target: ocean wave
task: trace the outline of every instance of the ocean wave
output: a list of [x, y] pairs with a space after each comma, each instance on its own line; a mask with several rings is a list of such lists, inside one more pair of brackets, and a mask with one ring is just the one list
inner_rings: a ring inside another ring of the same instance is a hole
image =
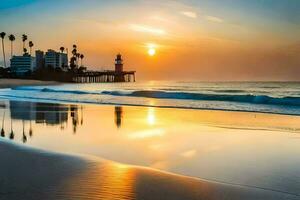
[[14, 90], [28, 90], [41, 92], [54, 93], [76, 94], [79, 95], [108, 95], [117, 96], [140, 97], [148, 98], [167, 99], [181, 100], [210, 101], [221, 101], [241, 103], [262, 104], [274, 105], [295, 106], [300, 106], [300, 97], [293, 97], [289, 96], [285, 97], [274, 97], [266, 95], [241, 94], [209, 94], [203, 93], [181, 92], [165, 91], [149, 90], [127, 91], [92, 91], [70, 90], [58, 90], [47, 88], [38, 89], [36, 88], [20, 87], [18, 88], [14, 88]]
[[154, 91], [142, 90], [140, 91], [135, 91], [128, 94], [123, 92], [113, 91], [103, 91], [102, 94], [122, 96], [144, 97], [149, 98], [169, 99], [188, 100], [194, 100], [217, 101], [221, 101], [236, 102], [245, 103], [262, 104], [281, 105], [300, 106], [300, 97], [283, 97], [281, 98], [264, 95], [253, 95], [249, 94], [243, 95], [219, 94], [205, 94], [199, 93], [177, 92]]
[[209, 90], [209, 91], [217, 93], [239, 93], [248, 92], [244, 90], [233, 89], [229, 89], [227, 90]]
[[101, 94], [98, 92], [99, 93], [95, 92], [86, 91], [74, 90], [58, 90], [47, 88], [38, 89], [40, 88], [23, 87], [15, 87], [17, 88], [12, 88], [12, 90], [27, 91], [45, 92], [54, 93], [76, 94]]

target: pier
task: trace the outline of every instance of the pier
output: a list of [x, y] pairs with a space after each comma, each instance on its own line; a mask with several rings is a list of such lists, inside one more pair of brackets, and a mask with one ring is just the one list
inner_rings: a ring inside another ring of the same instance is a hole
[[85, 71], [80, 73], [76, 73], [72, 78], [72, 82], [81, 83], [90, 83], [111, 82], [135, 82], [135, 71], [124, 71], [123, 68], [123, 62], [121, 54], [118, 54], [115, 60], [115, 70], [95, 71]]
[[91, 83], [110, 82], [135, 82], [135, 71], [127, 71], [117, 72], [112, 70], [110, 71], [88, 71], [80, 73], [78, 73], [72, 77], [72, 82], [81, 83]]

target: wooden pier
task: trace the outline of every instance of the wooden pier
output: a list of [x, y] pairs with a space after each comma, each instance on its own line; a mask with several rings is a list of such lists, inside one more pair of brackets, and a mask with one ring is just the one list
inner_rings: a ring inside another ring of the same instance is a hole
[[86, 71], [79, 73], [74, 74], [72, 77], [72, 81], [78, 83], [90, 83], [111, 82], [135, 82], [135, 71], [124, 71], [123, 68], [123, 60], [121, 54], [116, 55], [115, 64], [115, 70], [95, 71]]
[[127, 71], [117, 72], [112, 70], [110, 71], [88, 71], [80, 73], [75, 74], [72, 78], [72, 81], [78, 83], [91, 83], [110, 82], [135, 82], [135, 71]]

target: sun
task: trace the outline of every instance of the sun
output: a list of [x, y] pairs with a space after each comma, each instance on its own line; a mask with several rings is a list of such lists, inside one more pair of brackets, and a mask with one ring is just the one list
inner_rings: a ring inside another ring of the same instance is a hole
[[153, 48], [149, 48], [148, 51], [149, 56], [154, 56], [156, 53], [156, 49], [152, 47]]

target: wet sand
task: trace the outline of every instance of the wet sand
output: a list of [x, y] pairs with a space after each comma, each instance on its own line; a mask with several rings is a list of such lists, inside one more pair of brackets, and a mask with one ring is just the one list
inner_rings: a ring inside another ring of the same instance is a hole
[[261, 199], [265, 200], [270, 199], [300, 199], [299, 196], [292, 195], [255, 188], [245, 187], [218, 183], [166, 173], [148, 168], [136, 167], [99, 159], [100, 158], [57, 154], [21, 146], [0, 139], [1, 162], [0, 179], [0, 199], [107, 199], [141, 199], [145, 200], [149, 199], [204, 199], [208, 200], [221, 199]]
[[0, 88], [8, 88], [20, 86], [31, 86], [48, 85], [55, 85], [60, 84], [59, 82], [51, 81], [43, 81], [35, 80], [17, 79], [6, 79], [1, 78], [0, 81]]

